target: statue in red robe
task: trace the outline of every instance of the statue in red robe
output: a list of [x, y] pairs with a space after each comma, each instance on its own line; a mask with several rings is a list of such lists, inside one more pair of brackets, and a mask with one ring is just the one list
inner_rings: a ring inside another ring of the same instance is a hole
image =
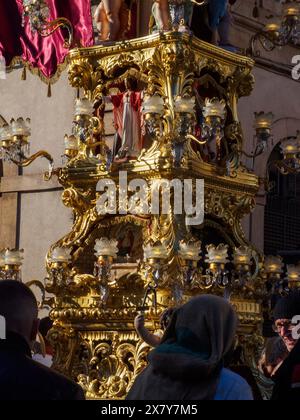
[[136, 79], [132, 78], [127, 78], [125, 81], [125, 86], [126, 90], [122, 93], [110, 96], [106, 99], [113, 104], [114, 124], [120, 137], [122, 142], [117, 157], [121, 157], [136, 158], [140, 153], [142, 149], [142, 114], [141, 110], [142, 106], [142, 97], [143, 93], [137, 90], [137, 86]]

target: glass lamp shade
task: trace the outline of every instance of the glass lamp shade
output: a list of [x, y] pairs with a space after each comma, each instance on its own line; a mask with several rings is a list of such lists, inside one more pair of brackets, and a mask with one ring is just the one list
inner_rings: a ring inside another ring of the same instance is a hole
[[224, 120], [226, 116], [226, 104], [225, 100], [219, 100], [218, 98], [214, 98], [212, 99], [206, 98], [205, 103], [205, 105], [203, 109], [203, 114], [205, 118], [211, 118], [216, 117], [222, 119], [220, 120]]
[[71, 150], [78, 151], [79, 149], [79, 142], [76, 136], [73, 135], [69, 136], [66, 134], [64, 139], [65, 149], [66, 150]]
[[164, 111], [164, 103], [163, 98], [158, 95], [154, 95], [152, 96], [145, 96], [143, 102], [142, 110], [143, 114], [152, 114], [150, 113], [158, 114], [162, 115]]
[[4, 257], [5, 261], [5, 265], [17, 266], [21, 266], [24, 258], [23, 255], [24, 251], [22, 250], [13, 250], [7, 249], [5, 252]]
[[253, 251], [251, 248], [244, 246], [242, 246], [238, 248], [235, 248], [234, 253], [234, 265], [250, 265], [253, 253]]
[[50, 258], [50, 262], [55, 263], [69, 263], [71, 260], [71, 250], [70, 248], [62, 247], [58, 247], [53, 250]]
[[175, 108], [176, 112], [180, 113], [184, 113], [193, 114], [195, 110], [195, 97], [187, 97], [177, 96], [175, 100]]
[[97, 240], [96, 239], [94, 250], [96, 251], [95, 254], [98, 257], [108, 257], [117, 258], [118, 251], [118, 243], [116, 240], [112, 239], [104, 238], [104, 237]]
[[287, 277], [289, 281], [291, 281], [300, 282], [300, 265], [287, 265]]
[[281, 274], [283, 271], [283, 261], [282, 257], [278, 256], [268, 256], [265, 258], [264, 267], [267, 274]]
[[76, 99], [75, 108], [75, 116], [88, 116], [92, 117], [94, 110], [93, 105], [87, 98], [83, 98], [81, 99]]
[[269, 23], [265, 25], [265, 31], [272, 34], [277, 33], [279, 33], [280, 28], [280, 24], [278, 23], [272, 22], [274, 23]]
[[300, 5], [293, 1], [294, 2], [288, 2], [284, 5], [283, 10], [283, 15], [285, 18], [292, 19], [290, 18], [295, 19], [297, 20], [300, 16]]
[[224, 244], [219, 244], [217, 247], [211, 244], [206, 247], [207, 251], [206, 258], [205, 262], [210, 263], [222, 264], [226, 264], [229, 262], [228, 257], [228, 250], [229, 246]]
[[285, 158], [286, 157], [295, 157], [299, 152], [299, 139], [297, 138], [290, 138], [283, 141], [282, 142], [280, 146], [282, 152]]
[[254, 128], [257, 130], [270, 130], [274, 120], [274, 115], [272, 112], [266, 113], [263, 111], [259, 112], [254, 112], [255, 118]]
[[24, 137], [28, 137], [31, 135], [30, 122], [31, 122], [29, 118], [28, 117], [25, 121], [23, 118], [19, 118], [16, 120], [12, 119], [11, 122], [11, 132], [12, 136]]
[[179, 255], [183, 260], [188, 261], [199, 261], [201, 258], [199, 254], [201, 253], [201, 241], [191, 241], [189, 242], [181, 241], [179, 245], [180, 249], [179, 250]]
[[10, 141], [12, 137], [12, 133], [10, 125], [6, 124], [0, 128], [0, 141], [2, 142], [6, 142]]
[[144, 249], [144, 257], [146, 260], [149, 259], [166, 259], [169, 253], [167, 246], [164, 243], [158, 242], [152, 245], [150, 243], [145, 246]]

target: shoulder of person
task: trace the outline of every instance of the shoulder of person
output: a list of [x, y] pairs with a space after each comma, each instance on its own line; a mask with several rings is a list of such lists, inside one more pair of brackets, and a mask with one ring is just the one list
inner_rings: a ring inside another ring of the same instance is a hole
[[40, 382], [44, 384], [48, 384], [49, 391], [54, 390], [56, 391], [56, 396], [55, 394], [54, 399], [70, 400], [84, 400], [84, 393], [81, 387], [75, 382], [62, 374], [55, 371], [40, 363], [30, 359], [32, 376], [36, 378], [37, 382]]
[[221, 372], [221, 375], [228, 384], [232, 384], [243, 385], [243, 384], [248, 385], [247, 381], [240, 375], [237, 373], [236, 373], [229, 369], [225, 368], [223, 368]]
[[253, 395], [250, 387], [246, 380], [236, 373], [228, 369], [223, 368], [221, 372], [219, 384], [217, 390], [216, 399], [241, 400], [253, 400]]

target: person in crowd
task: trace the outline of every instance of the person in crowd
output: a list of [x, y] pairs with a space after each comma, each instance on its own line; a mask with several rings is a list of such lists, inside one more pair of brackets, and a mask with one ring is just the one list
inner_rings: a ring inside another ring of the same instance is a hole
[[[162, 335], [151, 333], [145, 326], [145, 318], [144, 313], [139, 313], [136, 317], [134, 321], [135, 328], [140, 338], [145, 342], [152, 347], [157, 347], [161, 343]], [[175, 308], [168, 308], [161, 314], [160, 321], [160, 330], [165, 331], [170, 322], [172, 316], [175, 311]]]
[[296, 323], [300, 320], [300, 290], [293, 290], [287, 295], [278, 300], [273, 312], [274, 320], [274, 328], [281, 338], [286, 347], [289, 354], [277, 371], [273, 376], [273, 379], [275, 383], [273, 391], [272, 400], [300, 401], [300, 325]]
[[0, 282], [0, 316], [5, 319], [6, 329], [6, 335], [5, 339], [0, 340], [0, 400], [84, 400], [84, 394], [81, 387], [67, 378], [32, 360], [31, 355], [31, 348], [36, 338], [39, 323], [38, 320], [38, 306], [34, 295], [30, 289], [20, 282], [11, 280], [4, 280]]
[[238, 375], [223, 367], [224, 358], [230, 353], [233, 346], [237, 324], [237, 317], [230, 303], [225, 299], [211, 295], [202, 295], [192, 299], [175, 311], [160, 343], [149, 355], [149, 364], [143, 372], [136, 379], [127, 397], [128, 400], [252, 400], [253, 396], [250, 388], [246, 381]]
[[34, 354], [32, 358], [36, 361], [48, 367], [52, 367], [53, 355], [53, 350], [47, 336], [48, 333], [52, 327], [53, 323], [50, 317], [45, 317], [40, 320], [39, 326], [39, 330], [38, 330], [41, 343], [38, 343], [41, 345], [37, 347], [37, 351]]
[[280, 337], [271, 337], [267, 342], [261, 358], [259, 362], [259, 368], [264, 375], [269, 378], [272, 378], [280, 367], [288, 355], [288, 351], [283, 341]]

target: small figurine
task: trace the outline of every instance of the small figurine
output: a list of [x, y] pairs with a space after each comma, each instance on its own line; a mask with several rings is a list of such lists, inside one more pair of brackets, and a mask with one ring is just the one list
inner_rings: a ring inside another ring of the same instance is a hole
[[167, 0], [155, 0], [153, 4], [152, 13], [153, 16], [156, 24], [153, 26], [152, 30], [165, 31], [167, 31], [171, 29], [171, 19], [169, 5], [169, 1]]
[[125, 81], [125, 90], [124, 92], [106, 97], [104, 101], [113, 103], [114, 125], [117, 130], [119, 137], [122, 141], [121, 147], [117, 155], [117, 159], [136, 158], [140, 153], [142, 149], [142, 112], [141, 114], [143, 92], [137, 91], [137, 80], [132, 77], [128, 77]]
[[233, 19], [231, 13], [230, 8], [237, 0], [209, 0], [208, 11], [209, 9], [209, 25], [212, 32], [212, 44], [222, 46], [229, 46], [229, 29]]
[[97, 28], [99, 32], [99, 41], [114, 41], [121, 40], [125, 39], [129, 24], [130, 2], [127, 0], [102, 0], [95, 11], [94, 18], [96, 22]]
[[194, 0], [155, 0], [153, 5], [152, 12], [152, 21], [155, 21], [155, 25], [152, 25], [151, 29], [154, 33], [154, 31], [166, 31], [174, 29], [183, 32], [189, 32], [189, 28], [191, 24], [194, 6], [194, 5], [201, 6], [206, 5], [206, 0], [202, 1]]

